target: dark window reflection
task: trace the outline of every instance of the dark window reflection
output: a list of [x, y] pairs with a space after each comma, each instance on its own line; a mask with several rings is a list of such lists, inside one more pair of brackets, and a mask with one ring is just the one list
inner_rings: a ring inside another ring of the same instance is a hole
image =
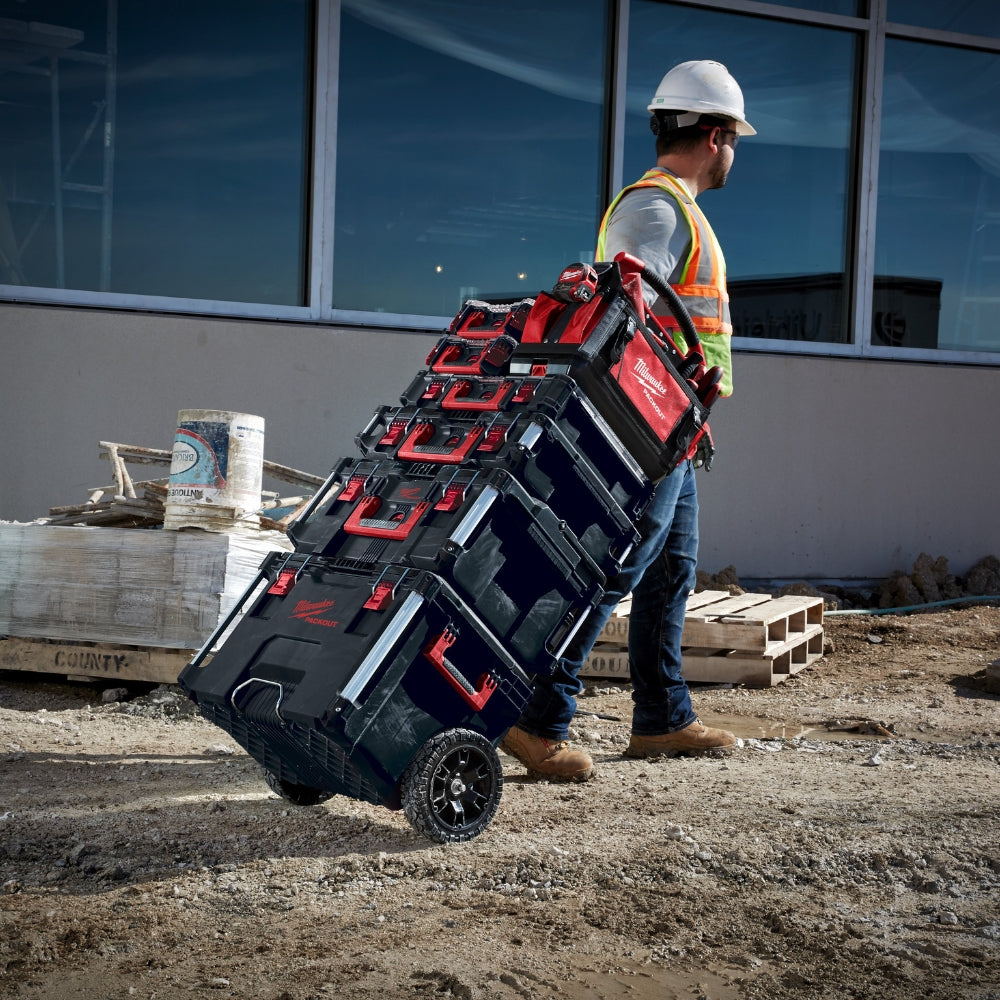
[[1000, 55], [891, 39], [887, 42], [879, 174], [875, 273], [895, 283], [894, 298], [880, 310], [880, 289], [876, 281], [873, 343], [897, 347], [934, 347], [953, 350], [1000, 351]]
[[654, 141], [648, 129], [647, 104], [661, 77], [673, 64], [688, 59], [713, 58], [725, 64], [744, 90], [747, 117], [759, 133], [741, 142], [725, 189], [702, 193], [698, 200], [719, 237], [727, 262], [735, 335], [842, 344], [853, 340], [847, 318], [850, 298], [843, 278], [847, 270], [857, 38], [852, 33], [638, 0], [631, 5], [625, 163], [626, 183], [655, 163]]
[[989, 36], [1000, 36], [1000, 9], [995, 0], [963, 0], [959, 3], [948, 3], [941, 0], [888, 0], [887, 15], [889, 21], [917, 26], [962, 33]]
[[770, 0], [770, 2], [782, 6], [794, 7], [807, 10], [838, 14], [848, 16], [863, 16], [867, 13], [866, 8], [866, 0]]
[[604, 4], [556, 0], [546, 3], [454, 3], [443, 0], [344, 0], [342, 5], [334, 258], [334, 308], [439, 316], [452, 315], [466, 297], [526, 296], [551, 285], [566, 262], [593, 258], [599, 214], [599, 179], [606, 28]]
[[311, 4], [302, 0], [148, 0], [118, 3], [101, 0], [0, 0], [0, 280], [9, 283], [195, 298], [298, 304], [303, 301]]

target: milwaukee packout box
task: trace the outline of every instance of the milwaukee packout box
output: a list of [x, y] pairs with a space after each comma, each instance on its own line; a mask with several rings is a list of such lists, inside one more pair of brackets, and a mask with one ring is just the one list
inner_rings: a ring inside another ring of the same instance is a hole
[[343, 485], [294, 532], [297, 545], [340, 566], [375, 572], [388, 564], [428, 570], [445, 579], [521, 663], [533, 672], [550, 672], [569, 639], [603, 595], [605, 576], [560, 517], [530, 494], [505, 470], [411, 465], [390, 460], [367, 459], [341, 465]]
[[[654, 487], [611, 430], [571, 380], [555, 376], [548, 379], [439, 379], [425, 374], [418, 377], [403, 396], [403, 406], [380, 408], [357, 438], [360, 451], [369, 456], [395, 460], [416, 469], [422, 466], [505, 469], [534, 497], [546, 504], [565, 524], [604, 573], [615, 573], [639, 537], [634, 525], [647, 504]], [[469, 409], [456, 405], [470, 400]]]
[[549, 672], [605, 592], [605, 586], [639, 538], [636, 526], [659, 480], [687, 453], [702, 431], [713, 387], [700, 356], [683, 355], [641, 310], [636, 261], [566, 271], [551, 293], [509, 304], [467, 303], [395, 403], [380, 407], [357, 436], [357, 454], [341, 460], [288, 533], [296, 551], [266, 558], [255, 581], [178, 679], [206, 717], [227, 731], [262, 765], [271, 788], [302, 806], [340, 794], [404, 810], [413, 827], [438, 842], [469, 840], [483, 830], [497, 810], [503, 779], [496, 745], [525, 708], [535, 676]]
[[[379, 576], [338, 568], [322, 557], [279, 553], [266, 560], [240, 606], [180, 676], [180, 683], [206, 717], [232, 735], [294, 801], [315, 802], [337, 793], [398, 809], [410, 795], [409, 818], [423, 831], [438, 840], [468, 839], [490, 820], [502, 783], [491, 747], [517, 719], [531, 692], [530, 677], [454, 590], [434, 574], [406, 568], [385, 568]], [[414, 764], [419, 753], [444, 732], [463, 734], [425, 775]]]
[[[709, 410], [716, 397], [722, 373], [718, 368], [706, 369], [698, 335], [672, 289], [649, 272], [641, 262], [622, 253], [612, 262], [573, 265], [565, 270], [551, 293], [541, 292], [523, 321], [520, 340], [508, 365], [512, 373], [566, 372], [578, 385], [612, 428], [651, 480], [660, 480], [693, 453], [706, 430]], [[681, 329], [689, 346], [683, 354], [657, 318], [650, 313], [643, 302], [641, 278], [646, 278], [677, 307]]]

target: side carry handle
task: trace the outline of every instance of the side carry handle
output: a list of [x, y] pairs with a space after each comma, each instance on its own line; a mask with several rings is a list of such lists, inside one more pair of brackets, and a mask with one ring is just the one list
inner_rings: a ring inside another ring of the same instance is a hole
[[497, 682], [487, 673], [480, 675], [475, 688], [464, 678], [454, 665], [446, 659], [445, 652], [457, 639], [456, 633], [447, 628], [424, 649], [423, 654], [451, 686], [470, 707], [477, 711], [483, 708], [497, 688]]

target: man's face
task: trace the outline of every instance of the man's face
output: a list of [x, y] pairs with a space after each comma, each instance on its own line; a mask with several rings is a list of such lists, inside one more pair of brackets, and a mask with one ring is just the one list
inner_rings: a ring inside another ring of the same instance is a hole
[[724, 187], [734, 160], [735, 148], [739, 136], [731, 126], [718, 129], [715, 140], [719, 147], [716, 158], [713, 162], [709, 175], [709, 189], [716, 189]]

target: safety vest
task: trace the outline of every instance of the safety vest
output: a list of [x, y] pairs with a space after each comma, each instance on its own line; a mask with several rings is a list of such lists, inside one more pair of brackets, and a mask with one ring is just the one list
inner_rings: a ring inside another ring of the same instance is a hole
[[[597, 260], [606, 260], [607, 227], [612, 214], [624, 196], [636, 189], [654, 187], [659, 188], [674, 198], [690, 232], [690, 250], [683, 264], [678, 281], [671, 284], [690, 314], [695, 328], [703, 338], [703, 347], [708, 365], [720, 365], [725, 373], [721, 388], [721, 395], [731, 395], [732, 389], [730, 339], [732, 328], [726, 279], [726, 266], [721, 247], [707, 219], [680, 181], [671, 174], [658, 167], [647, 171], [638, 181], [622, 190], [613, 201], [605, 214], [599, 231], [596, 256]], [[657, 317], [677, 340], [677, 322], [670, 313]]]

